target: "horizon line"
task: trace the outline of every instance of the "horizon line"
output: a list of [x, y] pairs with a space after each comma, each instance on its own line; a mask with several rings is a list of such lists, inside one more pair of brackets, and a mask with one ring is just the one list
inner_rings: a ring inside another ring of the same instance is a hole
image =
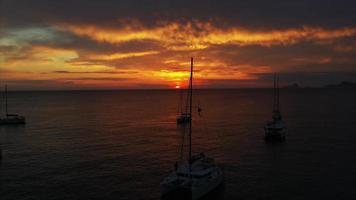
[[[177, 88], [129, 88], [131, 89], [121, 88], [123, 89], [117, 88], [119, 89], [42, 89], [44, 90], [38, 89], [29, 89], [23, 90], [25, 89], [17, 90], [8, 90], [8, 92], [82, 92], [88, 92], [92, 91], [95, 92], [99, 92], [104, 91], [102, 92], [109, 91], [180, 91], [181, 89], [185, 90], [188, 88], [175, 89]], [[240, 88], [196, 88], [192, 90], [258, 90], [273, 89], [273, 87], [242, 87]], [[279, 89], [288, 90], [311, 89], [356, 89], [356, 88], [348, 88], [330, 87], [323, 86], [319, 87], [300, 87], [296, 88], [290, 87], [282, 87]], [[2, 92], [1, 90], [0, 93]]]

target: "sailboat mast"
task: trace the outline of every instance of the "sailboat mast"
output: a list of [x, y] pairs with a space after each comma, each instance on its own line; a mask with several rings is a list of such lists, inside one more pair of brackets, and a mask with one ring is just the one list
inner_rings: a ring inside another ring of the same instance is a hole
[[7, 117], [8, 115], [8, 106], [7, 93], [7, 85], [5, 85], [5, 111]]
[[183, 89], [180, 89], [180, 97], [178, 105], [178, 109], [177, 114], [179, 115], [183, 113], [183, 109], [182, 106], [183, 108], [182, 102], [183, 104]]
[[274, 103], [273, 110], [274, 112], [279, 111], [279, 76], [278, 74], [274, 74], [274, 101], [273, 105]]
[[189, 124], [189, 171], [191, 176], [191, 172], [192, 156], [192, 111], [193, 93], [193, 58], [191, 58], [191, 64], [190, 81], [190, 104], [189, 102], [190, 108], [190, 120], [191, 120]]
[[276, 74], [274, 74], [274, 80], [273, 91], [274, 95], [273, 100], [273, 112], [277, 111], [276, 110], [276, 94], [277, 96], [276, 92], [277, 94], [276, 89]]
[[277, 86], [277, 89], [276, 87], [277, 93], [277, 109], [279, 112], [279, 103], [280, 105], [279, 101], [280, 103], [279, 98], [279, 76], [277, 73], [277, 84], [276, 82]]

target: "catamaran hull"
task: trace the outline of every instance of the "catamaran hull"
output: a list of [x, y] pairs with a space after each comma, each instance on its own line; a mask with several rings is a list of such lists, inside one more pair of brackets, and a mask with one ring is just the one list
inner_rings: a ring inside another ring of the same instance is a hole
[[270, 129], [265, 128], [265, 140], [273, 140], [284, 141], [285, 139], [285, 130], [279, 130], [281, 129], [276, 130]]
[[197, 200], [202, 198], [205, 197], [212, 192], [222, 184], [224, 179], [222, 175], [217, 177], [216, 178], [211, 180], [210, 182], [206, 184], [203, 187], [195, 188], [193, 186], [192, 191], [192, 200]]
[[27, 123], [25, 121], [25, 119], [11, 119], [3, 118], [5, 119], [0, 119], [0, 125], [19, 125]]
[[177, 118], [177, 124], [187, 124], [191, 122], [191, 118], [185, 117], [179, 117], [181, 118]]
[[183, 188], [177, 188], [173, 186], [166, 186], [168, 185], [162, 186], [162, 184], [160, 189], [161, 191], [161, 200], [180, 200], [185, 199], [189, 200], [192, 199], [192, 195], [191, 190], [190, 190]]
[[186, 200], [197, 200], [207, 196], [209, 194], [217, 189], [223, 183], [224, 179], [222, 172], [220, 172], [222, 173], [218, 176], [210, 180], [205, 184], [198, 187], [178, 187], [175, 185], [165, 184], [167, 185], [161, 185], [161, 188], [160, 188], [162, 196], [161, 197], [162, 200], [173, 200], [177, 199], [182, 200], [182, 199]]

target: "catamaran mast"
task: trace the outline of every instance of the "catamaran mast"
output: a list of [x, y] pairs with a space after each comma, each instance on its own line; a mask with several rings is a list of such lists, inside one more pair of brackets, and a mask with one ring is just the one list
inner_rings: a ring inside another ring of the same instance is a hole
[[189, 105], [188, 100], [189, 102], [190, 95], [189, 97], [190, 93], [189, 95], [190, 91], [189, 92], [190, 88], [190, 84], [189, 87], [187, 90], [187, 94], [185, 107], [185, 111], [183, 112], [188, 113]]
[[279, 110], [279, 76], [276, 74], [274, 74], [274, 109], [273, 107], [274, 112], [280, 111]]
[[280, 93], [279, 90], [279, 74], [277, 74], [277, 110], [279, 111], [280, 102], [279, 93]]
[[8, 107], [7, 94], [7, 85], [5, 85], [5, 111], [7, 117], [8, 115]]
[[183, 112], [183, 104], [182, 106], [183, 100], [183, 90], [181, 87], [179, 93], [180, 91], [180, 97], [179, 101], [178, 106], [177, 116], [181, 115]]
[[190, 115], [189, 132], [189, 173], [191, 177], [191, 173], [192, 155], [192, 119], [193, 119], [192, 115], [192, 111], [193, 93], [193, 56], [191, 59], [191, 64], [190, 81], [190, 104], [189, 102], [190, 108]]

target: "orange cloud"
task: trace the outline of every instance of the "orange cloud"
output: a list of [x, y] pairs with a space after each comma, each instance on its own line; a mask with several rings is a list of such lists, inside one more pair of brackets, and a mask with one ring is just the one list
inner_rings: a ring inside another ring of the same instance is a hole
[[[312, 41], [328, 43], [341, 38], [356, 36], [356, 28], [344, 28], [331, 30], [315, 27], [305, 27], [282, 30], [256, 31], [238, 28], [218, 28], [209, 23], [194, 22], [185, 24], [173, 23], [151, 28], [146, 28], [139, 24], [116, 29], [85, 25], [58, 25], [59, 29], [71, 32], [81, 37], [86, 37], [102, 43], [108, 43], [110, 49], [109, 53], [91, 48], [89, 50], [73, 47], [58, 48], [35, 45], [11, 52], [5, 51], [0, 52], [0, 70], [13, 71], [6, 74], [8, 80], [55, 80], [61, 83], [70, 82], [76, 86], [101, 87], [140, 87], [144, 85], [165, 85], [173, 88], [178, 85], [185, 87], [189, 76], [189, 59], [192, 55], [196, 58], [195, 69], [195, 79], [198, 84], [212, 80], [228, 81], [242, 80], [242, 81], [259, 79], [261, 73], [269, 73], [276, 70], [284, 70], [275, 65], [284, 65], [283, 59], [293, 61], [285, 65], [292, 64], [296, 66], [308, 64], [330, 65], [338, 61], [337, 57], [326, 53], [322, 53], [314, 55], [308, 55], [298, 54], [294, 59], [288, 54], [277, 55], [283, 57], [280, 61], [275, 55], [270, 58], [266, 55], [260, 56], [259, 52], [255, 53], [260, 47], [245, 47], [249, 45], [258, 45], [270, 48], [261, 48], [265, 50], [272, 49], [274, 45], [284, 45], [295, 44], [302, 41]], [[159, 50], [148, 48], [141, 50], [122, 52], [119, 47], [116, 53], [114, 47], [135, 40], [152, 40], [159, 44]], [[342, 52], [349, 52], [354, 50], [353, 46], [335, 46], [331, 51]], [[240, 45], [234, 49], [228, 50], [224, 46], [219, 49], [219, 45], [228, 44]], [[351, 63], [352, 58], [342, 57], [344, 63]], [[166, 47], [163, 51], [161, 46]]]
[[45, 72], [49, 70], [56, 70], [63, 69], [67, 66], [66, 62], [72, 59], [78, 58], [77, 52], [73, 50], [68, 50], [51, 48], [42, 46], [32, 46], [28, 51], [22, 52], [16, 52], [9, 54], [5, 55], [3, 61], [3, 67], [1, 68], [6, 69], [14, 71], [22, 71], [41, 72]]
[[157, 51], [147, 51], [143, 52], [139, 52], [121, 53], [117, 53], [106, 55], [98, 54], [90, 55], [86, 56], [90, 59], [101, 60], [114, 60], [128, 58], [135, 57], [139, 57], [143, 56], [159, 54], [161, 52]]
[[256, 31], [237, 28], [222, 29], [214, 26], [210, 23], [196, 22], [184, 24], [173, 23], [153, 28], [146, 28], [137, 23], [123, 28], [117, 29], [88, 25], [63, 25], [59, 27], [81, 36], [85, 36], [98, 41], [111, 43], [115, 44], [135, 40], [155, 40], [161, 42], [167, 49], [176, 50], [186, 50], [203, 49], [213, 45], [229, 44], [250, 45], [261, 45], [265, 46], [294, 44], [294, 43], [305, 40], [331, 40], [346, 37], [356, 36], [356, 28], [345, 28], [330, 30], [317, 27], [306, 27], [283, 30], [261, 31]]

